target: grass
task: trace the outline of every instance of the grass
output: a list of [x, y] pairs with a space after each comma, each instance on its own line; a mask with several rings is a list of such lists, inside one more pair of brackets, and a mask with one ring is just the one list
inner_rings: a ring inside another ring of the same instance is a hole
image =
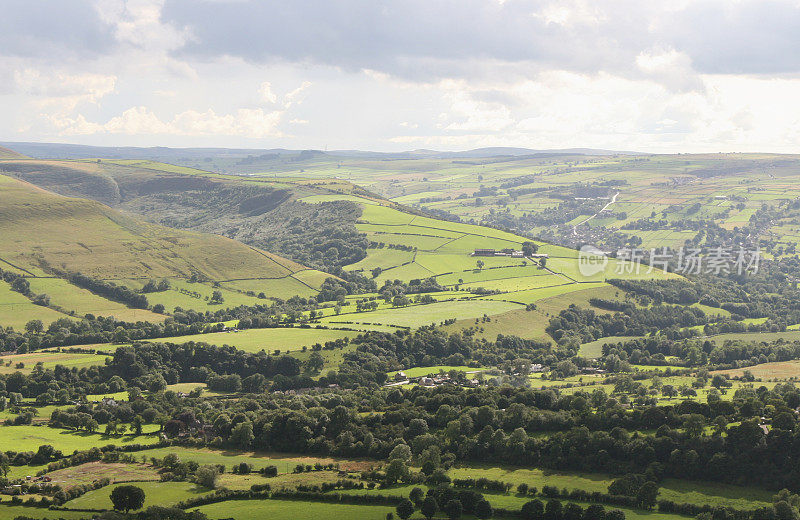
[[62, 469], [47, 473], [54, 483], [66, 488], [83, 484], [90, 484], [95, 480], [107, 478], [113, 483], [120, 481], [132, 481], [159, 480], [159, 475], [152, 467], [141, 464], [107, 463], [98, 462], [91, 462], [81, 465]]
[[114, 316], [117, 320], [128, 321], [151, 321], [156, 322], [165, 320], [165, 316], [157, 314], [147, 310], [130, 308], [123, 304], [98, 296], [87, 290], [76, 286], [63, 279], [57, 278], [28, 278], [32, 292], [39, 294], [46, 294], [50, 297], [52, 305], [65, 310], [79, 316], [90, 314], [97, 316]]
[[[410, 377], [417, 377], [426, 376], [432, 374], [437, 374], [441, 371], [448, 372], [452, 370], [467, 372], [478, 372], [482, 370], [466, 366], [456, 366], [436, 365], [438, 366], [424, 367], [416, 367], [402, 370], [403, 373]], [[397, 372], [388, 372], [389, 377], [394, 376]]]
[[[0, 245], [0, 258], [26, 269], [39, 267], [42, 259], [51, 265], [103, 279], [154, 278], [174, 277], [188, 278], [194, 270], [213, 280], [286, 276], [302, 269], [300, 265], [271, 254], [255, 250], [238, 242], [218, 236], [167, 228], [125, 215], [95, 201], [59, 196], [6, 176], [0, 176], [0, 235], [6, 238]], [[74, 169], [87, 168], [93, 165], [69, 163]]]
[[239, 520], [262, 520], [266, 518], [291, 518], [295, 520], [315, 520], [324, 518], [326, 520], [358, 520], [363, 519], [376, 520], [386, 518], [387, 513], [395, 513], [394, 507], [384, 506], [350, 505], [292, 501], [282, 500], [238, 500], [206, 505], [196, 509], [211, 518], [235, 518]]
[[266, 329], [249, 329], [236, 332], [224, 332], [165, 338], [159, 338], [158, 342], [166, 342], [185, 343], [189, 341], [202, 342], [218, 345], [229, 345], [248, 352], [257, 352], [263, 349], [269, 352], [278, 349], [282, 352], [302, 350], [303, 347], [310, 347], [317, 343], [323, 344], [338, 339], [355, 337], [359, 332], [309, 328], [270, 328]]
[[50, 445], [66, 454], [70, 454], [77, 450], [86, 450], [94, 446], [140, 444], [151, 444], [157, 442], [157, 437], [144, 435], [140, 436], [131, 435], [117, 436], [109, 436], [99, 433], [78, 432], [70, 430], [52, 428], [45, 426], [24, 425], [22, 426], [0, 426], [0, 451], [36, 451], [40, 445]]
[[753, 376], [760, 379], [785, 380], [800, 377], [800, 360], [790, 360], [792, 361], [773, 362], [755, 365], [742, 368], [716, 371], [712, 372], [715, 374], [719, 373], [728, 375], [732, 377], [739, 377], [743, 375], [745, 371], [749, 371]]
[[140, 451], [135, 454], [139, 457], [144, 456], [148, 458], [154, 457], [159, 459], [170, 453], [175, 453], [183, 461], [194, 461], [202, 465], [222, 464], [229, 468], [242, 462], [246, 462], [252, 465], [257, 470], [261, 468], [273, 465], [278, 468], [279, 473], [291, 473], [297, 464], [312, 465], [318, 462], [325, 465], [332, 463], [337, 464], [343, 469], [355, 471], [366, 470], [378, 464], [372, 461], [363, 461], [326, 457], [311, 457], [307, 456], [277, 453], [247, 452], [198, 448], [170, 447], [169, 448], [156, 448]]
[[[212, 491], [190, 482], [137, 482], [132, 484], [143, 489], [145, 493], [144, 509], [153, 505], [168, 506], [184, 500], [211, 492]], [[112, 509], [113, 505], [110, 499], [110, 494], [114, 488], [122, 484], [114, 484], [89, 492], [65, 503], [65, 507], [75, 509]]]
[[[711, 482], [687, 481], [667, 478], [662, 484], [659, 499], [670, 500], [675, 502], [702, 505], [732, 507], [740, 509], [754, 509], [770, 504], [772, 493], [766, 490]], [[538, 469], [506, 468], [486, 466], [479, 467], [461, 467], [452, 469], [449, 474], [453, 478], [485, 478], [518, 484], [525, 483], [540, 489], [546, 485], [554, 486], [560, 489], [581, 489], [592, 492], [606, 492], [614, 477], [602, 474], [545, 471]]]
[[[18, 331], [24, 331], [24, 327], [27, 322], [33, 320], [41, 320], [45, 325], [67, 316], [57, 311], [46, 307], [33, 304], [30, 300], [20, 293], [11, 290], [10, 285], [0, 280], [0, 326], [5, 327], [11, 326]], [[0, 268], [5, 268], [4, 264], [0, 264]]]
[[[25, 373], [30, 373], [36, 364], [41, 362], [45, 369], [53, 369], [56, 365], [60, 365], [70, 368], [82, 368], [92, 366], [98, 366], [105, 365], [106, 355], [58, 352], [33, 352], [24, 354], [16, 354], [0, 356], [0, 374], [11, 373], [17, 371]], [[17, 368], [17, 363], [23, 363], [25, 368]]]
[[0, 503], [0, 520], [12, 520], [20, 517], [24, 518], [45, 519], [50, 519], [54, 520], [58, 519], [73, 520], [89, 518], [86, 512], [66, 511], [61, 510], [55, 511], [39, 507], [32, 507], [17, 505], [12, 505]]
[[476, 300], [464, 301], [441, 302], [422, 305], [414, 305], [407, 307], [387, 309], [360, 313], [321, 318], [322, 323], [333, 324], [349, 322], [388, 324], [398, 326], [417, 327], [433, 323], [439, 323], [449, 319], [462, 319], [487, 315], [499, 314], [519, 308], [519, 304]]

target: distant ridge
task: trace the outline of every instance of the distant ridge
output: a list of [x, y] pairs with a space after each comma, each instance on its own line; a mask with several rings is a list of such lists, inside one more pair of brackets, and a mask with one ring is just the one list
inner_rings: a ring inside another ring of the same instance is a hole
[[[432, 158], [444, 159], [535, 156], [566, 155], [642, 155], [638, 152], [583, 148], [551, 149], [536, 149], [509, 147], [491, 147], [452, 152], [422, 149], [402, 152], [379, 152], [355, 150], [335, 150], [331, 151], [309, 150], [228, 148], [179, 148], [157, 147], [105, 147], [69, 144], [21, 142], [0, 142], [0, 146], [10, 147], [19, 152], [38, 159], [81, 159], [94, 158], [117, 159], [144, 159], [164, 161], [168, 162], [181, 159], [223, 158], [245, 158], [251, 156], [276, 155], [290, 155], [308, 158], [323, 156], [374, 159], [409, 159]], [[0, 158], [26, 158], [11, 150], [0, 148]], [[4, 152], [16, 155], [4, 156]]]

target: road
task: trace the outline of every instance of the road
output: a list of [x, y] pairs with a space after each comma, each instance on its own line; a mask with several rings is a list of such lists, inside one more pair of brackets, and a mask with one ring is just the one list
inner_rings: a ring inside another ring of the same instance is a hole
[[581, 225], [586, 223], [597, 216], [600, 213], [606, 209], [615, 202], [620, 192], [614, 194], [609, 203], [608, 203], [595, 214], [590, 216], [584, 220], [574, 225], [573, 226], [573, 236], [577, 235], [576, 228]]

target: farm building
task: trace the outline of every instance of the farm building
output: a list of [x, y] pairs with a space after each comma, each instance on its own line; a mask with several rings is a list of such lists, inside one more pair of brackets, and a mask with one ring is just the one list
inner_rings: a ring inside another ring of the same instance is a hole
[[[500, 250], [490, 249], [475, 249], [471, 256], [490, 257], [495, 257], [499, 256], [503, 257], [520, 258], [525, 258], [524, 251], [508, 248]], [[538, 254], [535, 253], [528, 256], [531, 258], [547, 258], [549, 254]]]

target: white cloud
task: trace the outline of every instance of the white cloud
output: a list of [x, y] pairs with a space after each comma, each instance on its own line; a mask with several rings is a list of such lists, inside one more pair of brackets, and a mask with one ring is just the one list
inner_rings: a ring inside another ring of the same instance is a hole
[[103, 124], [89, 123], [81, 114], [73, 118], [63, 117], [49, 117], [50, 121], [61, 135], [115, 134], [134, 135], [159, 135], [200, 136], [205, 135], [240, 136], [252, 138], [274, 137], [282, 135], [276, 128], [281, 118], [282, 112], [266, 112], [261, 109], [240, 109], [232, 113], [219, 115], [210, 109], [204, 112], [191, 110], [178, 113], [171, 121], [163, 121], [147, 107], [140, 106], [128, 109], [118, 116], [112, 118]]
[[26, 93], [34, 96], [55, 97], [66, 97], [79, 96], [91, 102], [96, 102], [101, 98], [114, 91], [117, 78], [112, 75], [106, 75], [86, 73], [71, 74], [63, 71], [43, 71], [31, 68], [27, 68], [14, 71], [14, 81], [17, 87]]
[[191, 32], [187, 28], [178, 29], [174, 25], [162, 22], [161, 15], [165, 0], [95, 0], [95, 8], [101, 20], [114, 28], [114, 35], [119, 42], [132, 45], [136, 47], [153, 51], [157, 50], [168, 51], [178, 49], [191, 39]]
[[646, 76], [674, 90], [680, 91], [693, 90], [701, 90], [705, 87], [698, 74], [693, 70], [690, 57], [684, 53], [671, 49], [660, 49], [656, 48], [641, 52], [636, 58], [636, 65]]
[[262, 82], [259, 92], [263, 101], [274, 105], [277, 101], [277, 95], [272, 91], [270, 82]]
[[293, 105], [302, 103], [303, 99], [302, 95], [304, 91], [305, 91], [312, 86], [312, 83], [308, 81], [303, 81], [301, 85], [287, 93], [284, 97], [284, 104], [285, 108], [289, 108]]

